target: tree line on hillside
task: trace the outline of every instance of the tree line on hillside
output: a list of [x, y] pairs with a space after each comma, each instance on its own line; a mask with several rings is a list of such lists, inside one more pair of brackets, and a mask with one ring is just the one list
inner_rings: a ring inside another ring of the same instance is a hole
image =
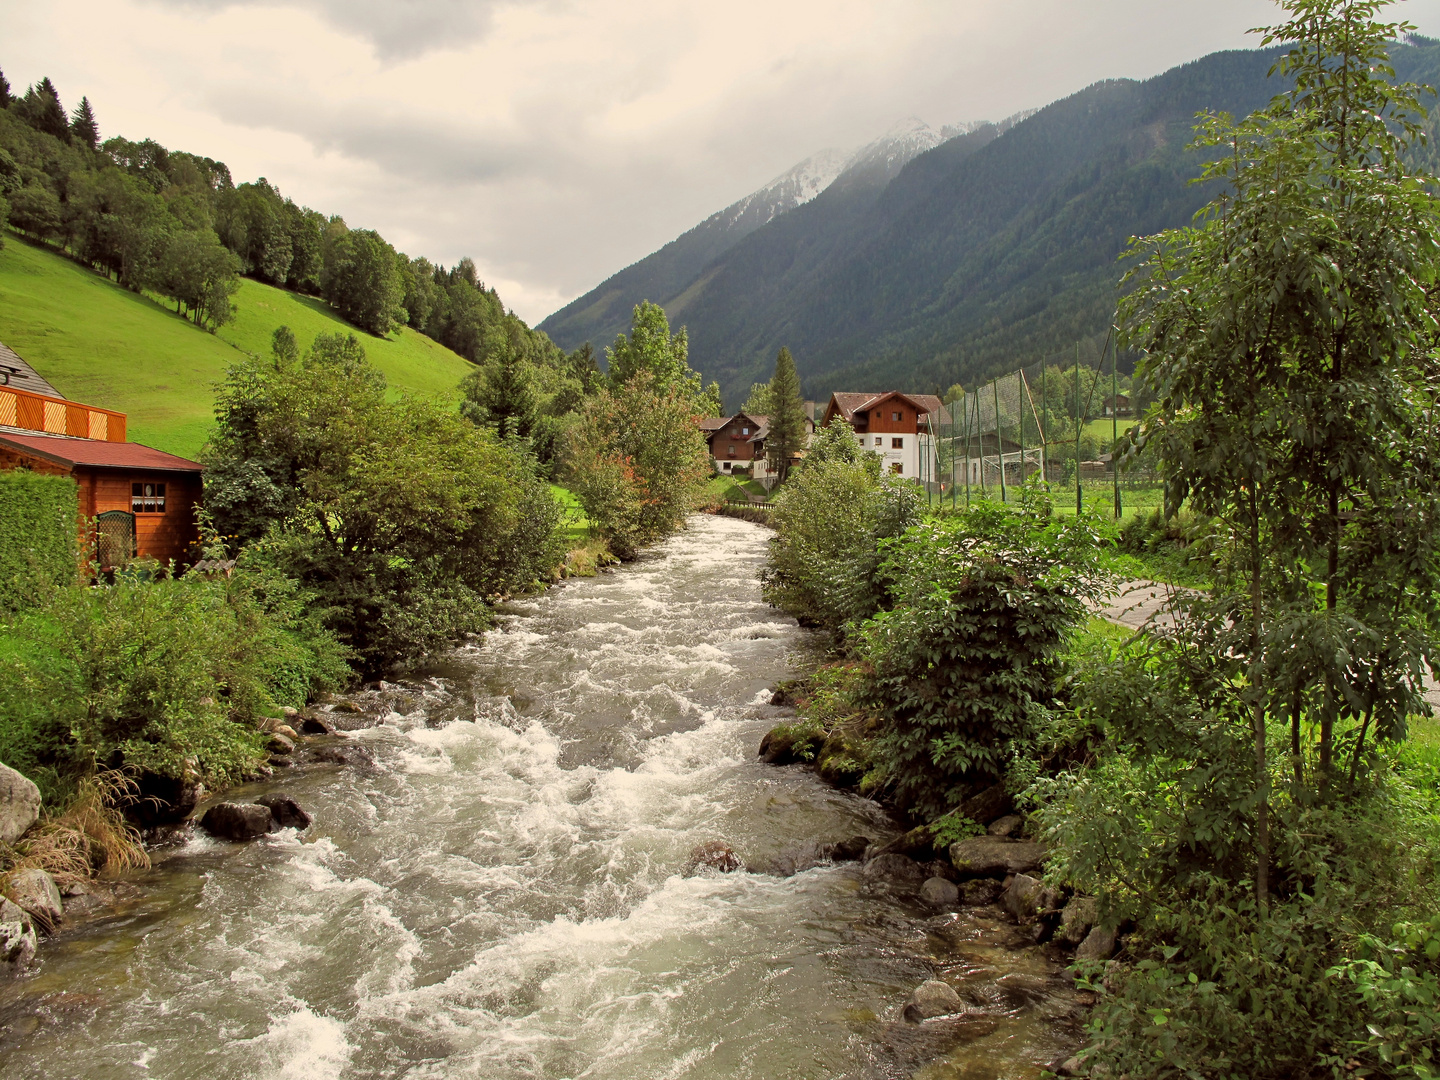
[[86, 97], [68, 116], [55, 84], [47, 77], [16, 96], [0, 73], [0, 219], [34, 239], [51, 243], [132, 289], [159, 292], [199, 324], [214, 328], [231, 318], [231, 300], [241, 275], [324, 299], [342, 316], [368, 333], [384, 335], [401, 325], [416, 329], [477, 364], [519, 341], [528, 353], [554, 359], [561, 352], [506, 310], [494, 289], [483, 285], [469, 257], [449, 268], [400, 253], [376, 231], [350, 228], [342, 218], [295, 204], [265, 178], [236, 185], [225, 163], [144, 140], [136, 142], [117, 136], [103, 140], [95, 111]]

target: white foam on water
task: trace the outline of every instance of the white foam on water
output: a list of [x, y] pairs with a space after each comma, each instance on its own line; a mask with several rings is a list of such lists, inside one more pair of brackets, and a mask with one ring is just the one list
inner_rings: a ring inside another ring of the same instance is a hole
[[356, 1049], [346, 1040], [345, 1025], [334, 1018], [318, 1015], [301, 1004], [285, 1015], [273, 1018], [265, 1034], [247, 1041], [250, 1047], [259, 1057], [259, 1069], [251, 1075], [279, 1080], [338, 1080]]

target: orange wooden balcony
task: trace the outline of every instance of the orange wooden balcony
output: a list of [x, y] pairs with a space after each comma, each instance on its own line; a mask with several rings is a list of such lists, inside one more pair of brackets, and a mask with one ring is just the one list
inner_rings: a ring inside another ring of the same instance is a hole
[[0, 425], [54, 434], [121, 443], [126, 441], [126, 414], [35, 393], [15, 387], [0, 385]]

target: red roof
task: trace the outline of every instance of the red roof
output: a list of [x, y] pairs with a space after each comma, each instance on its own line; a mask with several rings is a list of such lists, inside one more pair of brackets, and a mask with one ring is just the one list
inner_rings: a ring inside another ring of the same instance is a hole
[[0, 433], [0, 445], [44, 458], [61, 465], [201, 473], [203, 468], [199, 463], [137, 443], [122, 443], [40, 434], [22, 434], [6, 431]]

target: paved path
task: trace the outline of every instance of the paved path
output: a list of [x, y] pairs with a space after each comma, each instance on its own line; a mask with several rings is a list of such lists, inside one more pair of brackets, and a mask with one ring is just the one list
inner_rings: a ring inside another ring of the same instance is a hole
[[[1137, 630], [1148, 624], [1163, 627], [1173, 625], [1176, 617], [1168, 609], [1171, 596], [1177, 591], [1174, 586], [1143, 579], [1122, 581], [1116, 593], [1099, 604], [1097, 613], [1116, 624]], [[1425, 675], [1425, 700], [1440, 711], [1440, 684], [1430, 672]]]

